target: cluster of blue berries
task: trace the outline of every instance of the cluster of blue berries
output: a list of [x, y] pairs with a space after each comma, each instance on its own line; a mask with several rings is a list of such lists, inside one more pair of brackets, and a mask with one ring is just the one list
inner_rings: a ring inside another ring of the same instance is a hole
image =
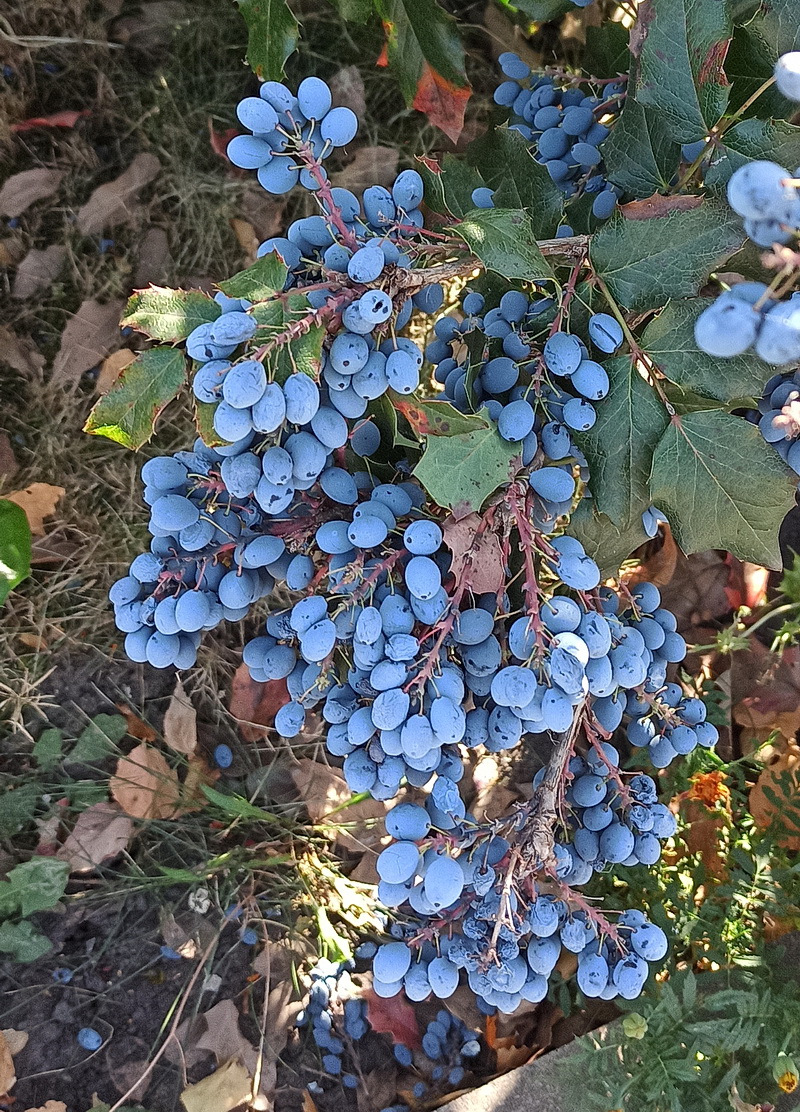
[[[604, 220], [611, 216], [622, 192], [607, 179], [600, 148], [609, 133], [625, 95], [625, 81], [605, 84], [602, 97], [585, 93], [573, 83], [561, 88], [553, 77], [532, 75], [530, 67], [512, 52], [505, 52], [499, 59], [502, 70], [507, 79], [495, 89], [494, 99], [497, 104], [510, 109], [510, 127], [520, 133], [531, 145], [531, 152], [536, 161], [545, 166], [551, 178], [569, 198], [581, 193], [593, 194], [592, 213], [598, 219]], [[483, 189], [472, 201], [480, 207], [492, 207], [491, 191]]]
[[260, 87], [259, 96], [247, 97], [237, 105], [237, 119], [253, 134], [237, 136], [228, 144], [227, 155], [234, 165], [258, 172], [258, 179], [263, 188], [273, 194], [285, 194], [299, 181], [305, 188], [316, 190], [327, 177], [319, 167], [312, 168], [312, 163], [321, 163], [334, 149], [346, 146], [356, 135], [359, 121], [351, 109], [344, 107], [333, 108], [330, 88], [320, 78], [308, 77], [302, 81], [295, 96], [286, 86], [274, 81], [266, 81]]
[[[800, 294], [795, 293], [786, 301], [774, 301], [766, 284], [750, 281], [738, 284], [725, 291], [699, 315], [695, 325], [695, 338], [699, 348], [711, 356], [726, 357], [741, 355], [751, 349], [766, 362], [779, 366], [800, 361]], [[800, 191], [796, 183], [799, 171], [794, 174], [774, 162], [757, 159], [742, 166], [733, 173], [727, 185], [728, 201], [735, 212], [744, 218], [744, 230], [757, 245], [765, 247], [788, 243], [797, 237], [800, 226]]]
[[[573, 434], [588, 432], [598, 419], [593, 403], [605, 398], [609, 389], [609, 377], [601, 363], [592, 358], [585, 340], [555, 325], [556, 302], [544, 293], [530, 297], [514, 289], [503, 294], [497, 306], [486, 310], [484, 295], [468, 291], [462, 301], [463, 317], [443, 316], [434, 325], [435, 338], [425, 349], [425, 358], [436, 366], [434, 378], [443, 388], [444, 396], [462, 412], [481, 412], [495, 423], [502, 438], [520, 445], [524, 467], [541, 458], [545, 465], [531, 473], [529, 481], [537, 496], [533, 521], [539, 531], [549, 534], [570, 510], [576, 491], [573, 466], [577, 463], [582, 484], [579, 497], [590, 497], [588, 463]], [[600, 312], [589, 317], [587, 339], [599, 355], [615, 354], [623, 343], [622, 327], [612, 315]], [[655, 506], [642, 515], [646, 534], [653, 538], [664, 516]], [[476, 335], [485, 339], [480, 348], [463, 342]]]
[[463, 1022], [445, 1009], [439, 1009], [434, 1019], [429, 1021], [421, 1040], [421, 1050], [415, 1053], [403, 1043], [394, 1044], [394, 1055], [398, 1064], [415, 1072], [419, 1079], [413, 1083], [412, 1092], [415, 1100], [430, 1099], [445, 1090], [458, 1088], [463, 1082], [466, 1074], [471, 1068], [481, 1049], [477, 1033], [469, 1029]]
[[775, 374], [765, 385], [763, 395], [758, 404], [758, 410], [748, 413], [748, 418], [757, 424], [765, 440], [772, 445], [792, 470], [800, 477], [800, 399], [800, 372], [788, 372]]

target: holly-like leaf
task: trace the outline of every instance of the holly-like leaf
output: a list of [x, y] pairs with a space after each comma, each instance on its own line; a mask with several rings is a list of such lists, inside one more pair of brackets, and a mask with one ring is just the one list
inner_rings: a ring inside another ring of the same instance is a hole
[[477, 415], [463, 414], [446, 401], [431, 401], [401, 395], [391, 390], [389, 396], [393, 408], [403, 415], [416, 433], [421, 436], [452, 436], [488, 428], [489, 424], [484, 418]]
[[193, 408], [197, 432], [204, 443], [210, 447], [214, 447], [228, 443], [216, 433], [213, 422], [218, 403], [205, 403], [193, 397]]
[[632, 74], [635, 97], [640, 104], [655, 110], [662, 118], [674, 140], [680, 143], [689, 143], [705, 137], [709, 129], [718, 122], [726, 108], [729, 89], [723, 66], [733, 29], [726, 4], [700, 0], [646, 0], [639, 7], [637, 29], [639, 37], [637, 63]]
[[426, 113], [433, 124], [443, 130], [453, 142], [457, 141], [463, 127], [464, 109], [471, 93], [465, 72], [463, 47], [458, 33], [456, 21], [433, 0], [374, 0], [386, 34], [386, 52], [389, 63], [399, 82], [406, 104]]
[[255, 344], [265, 344], [268, 348], [265, 358], [274, 380], [282, 384], [292, 373], [301, 372], [317, 379], [321, 365], [321, 351], [325, 333], [324, 326], [316, 323], [315, 312], [303, 294], [293, 294], [280, 300], [265, 302], [255, 306], [252, 314], [259, 324], [254, 340]]
[[298, 37], [298, 23], [285, 0], [236, 0], [248, 30], [247, 62], [259, 78], [280, 81], [284, 73], [285, 62], [296, 48]]
[[672, 419], [654, 453], [651, 487], [652, 500], [667, 516], [676, 540], [686, 554], [710, 548], [727, 549], [739, 558], [773, 568], [782, 566], [777, 533], [785, 515], [794, 503], [796, 482], [774, 449], [764, 441], [755, 425], [719, 410], [705, 410]]
[[454, 436], [432, 436], [428, 437], [425, 452], [413, 472], [436, 504], [449, 509], [459, 518], [479, 509], [487, 498], [501, 485], [511, 479], [519, 457], [519, 446], [503, 440], [492, 426], [487, 428]]
[[420, 158], [418, 168], [425, 184], [425, 203], [434, 213], [449, 214], [457, 218], [462, 217], [473, 210], [472, 191], [486, 184], [478, 171], [464, 160], [448, 153], [441, 161], [428, 156]]
[[199, 290], [175, 290], [163, 287], [152, 286], [136, 292], [129, 299], [121, 325], [130, 327], [160, 341], [177, 342], [185, 339], [196, 326], [215, 320], [220, 314], [221, 308], [211, 297]]
[[37, 960], [51, 950], [51, 943], [41, 932], [37, 930], [29, 920], [23, 920], [19, 922], [7, 921], [0, 923], [0, 953], [8, 953], [13, 961], [29, 963]]
[[217, 284], [220, 289], [231, 298], [243, 298], [253, 302], [263, 301], [284, 289], [288, 270], [278, 253], [272, 252], [256, 260], [250, 267], [235, 274], [230, 278]]
[[682, 301], [670, 301], [658, 316], [649, 322], [641, 338], [641, 344], [665, 376], [678, 385], [689, 389], [704, 397], [726, 404], [734, 400], [760, 395], [764, 385], [773, 373], [773, 369], [751, 352], [731, 358], [721, 359], [708, 355], [697, 347], [694, 337], [694, 325], [701, 312], [711, 303], [711, 299], [695, 298]]
[[552, 271], [538, 247], [531, 220], [527, 213], [521, 210], [487, 209], [473, 211], [460, 223], [452, 228], [453, 232], [464, 240], [472, 251], [488, 269], [509, 280], [531, 281], [537, 279], [553, 277]]
[[745, 239], [741, 221], [722, 201], [707, 200], [694, 209], [648, 220], [626, 220], [621, 216], [614, 217], [591, 239], [590, 256], [594, 269], [606, 283], [618, 303], [628, 309], [640, 311], [661, 307], [669, 297], [687, 297], [696, 294], [711, 273], [741, 247]]
[[800, 50], [800, 22], [795, 0], [770, 0], [769, 4], [764, 3], [760, 6], [756, 16], [748, 26], [775, 59], [785, 53]]
[[753, 160], [764, 159], [774, 161], [783, 166], [793, 168], [800, 164], [800, 128], [782, 120], [766, 120], [752, 118], [739, 121], [725, 132], [721, 151], [715, 150], [705, 176], [705, 183], [710, 186], [724, 185], [735, 170]]
[[604, 365], [610, 379], [610, 389], [606, 398], [594, 404], [598, 416], [595, 424], [589, 432], [579, 437], [579, 444], [589, 461], [590, 487], [597, 510], [606, 515], [619, 529], [627, 526], [649, 503], [649, 483], [654, 451], [668, 423], [668, 414], [655, 392], [633, 365], [629, 357], [621, 356], [607, 361]]
[[603, 576], [615, 576], [623, 562], [641, 545], [648, 539], [643, 526], [641, 515], [650, 504], [648, 500], [640, 504], [628, 523], [620, 528], [605, 515], [599, 512], [592, 499], [583, 499], [572, 514], [566, 532], [580, 541], [588, 555], [598, 563]]
[[589, 26], [585, 28], [586, 41], [581, 58], [581, 65], [584, 72], [600, 78], [614, 77], [627, 71], [630, 63], [628, 40], [630, 36], [622, 23], [606, 21], [599, 26]]
[[11, 590], [30, 575], [31, 550], [31, 531], [27, 516], [22, 507], [6, 499], [0, 499], [0, 605], [4, 602]]
[[645, 108], [630, 96], [625, 102], [620, 118], [603, 144], [603, 156], [609, 180], [637, 198], [646, 198], [657, 192], [666, 190], [680, 163], [680, 145], [673, 140], [666, 124], [659, 113]]
[[95, 403], [83, 430], [92, 435], [104, 436], [135, 451], [152, 438], [157, 418], [169, 402], [176, 397], [186, 378], [186, 361], [182, 352], [173, 348], [157, 347], [140, 353], [135, 361], [124, 370], [112, 389]]
[[478, 169], [486, 184], [495, 191], [494, 204], [496, 208], [524, 209], [529, 217], [535, 236], [541, 239], [553, 237], [564, 209], [564, 195], [551, 178], [545, 167], [532, 159], [528, 144], [522, 135], [504, 127], [488, 133], [469, 147], [468, 159]]

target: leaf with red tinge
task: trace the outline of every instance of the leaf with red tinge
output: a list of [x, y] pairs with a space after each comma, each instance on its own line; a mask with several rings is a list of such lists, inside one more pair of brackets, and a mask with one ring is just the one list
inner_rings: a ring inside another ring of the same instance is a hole
[[185, 382], [186, 360], [182, 351], [169, 347], [156, 347], [139, 353], [137, 359], [122, 372], [114, 386], [96, 402], [84, 426], [84, 431], [92, 435], [103, 436], [136, 451], [153, 436], [157, 419], [168, 403], [174, 399]]
[[44, 117], [33, 117], [11, 125], [9, 130], [13, 133], [18, 133], [43, 127], [52, 127], [73, 128], [79, 119], [90, 116], [92, 112], [88, 109], [82, 110], [63, 110]]
[[273, 724], [276, 713], [289, 699], [285, 679], [273, 680], [262, 683], [252, 679], [246, 664], [241, 664], [233, 677], [229, 709], [231, 714], [237, 721], [241, 735], [247, 741], [255, 741], [267, 736]]
[[385, 48], [377, 64], [389, 64], [398, 81], [406, 104], [426, 113], [434, 124], [442, 129], [455, 144], [464, 126], [464, 110], [471, 93], [464, 66], [464, 49], [459, 35], [457, 22], [434, 0], [374, 0], [386, 37]]
[[232, 139], [240, 134], [236, 128], [229, 128], [222, 132], [215, 131], [210, 117], [208, 123], [209, 138], [211, 147], [214, 152], [232, 166], [227, 155], [227, 148]]
[[412, 1049], [421, 1049], [421, 1038], [415, 1011], [408, 1001], [396, 997], [385, 999], [378, 996], [372, 989], [365, 994], [368, 1012], [368, 1022], [377, 1033], [388, 1033], [392, 1035], [395, 1043], [402, 1043]]
[[447, 401], [424, 401], [411, 397], [406, 397], [391, 391], [390, 396], [393, 407], [404, 416], [413, 429], [419, 435], [450, 436], [488, 428], [488, 422], [479, 416], [462, 414]]
[[632, 201], [619, 207], [621, 214], [628, 220], [648, 220], [664, 217], [676, 212], [685, 212], [698, 208], [703, 202], [703, 197], [694, 195], [664, 196], [657, 193], [652, 196], [641, 200]]
[[429, 66], [426, 61], [423, 67], [412, 107], [426, 114], [430, 121], [447, 135], [453, 143], [457, 143], [464, 126], [465, 109], [471, 95], [471, 89], [467, 86], [458, 87], [447, 80]]
[[477, 594], [502, 592], [506, 571], [501, 544], [496, 534], [489, 530], [479, 533], [482, 518], [475, 512], [458, 520], [450, 516], [443, 525], [444, 541], [452, 554], [451, 571], [457, 584], [466, 571], [469, 576], [469, 588]]

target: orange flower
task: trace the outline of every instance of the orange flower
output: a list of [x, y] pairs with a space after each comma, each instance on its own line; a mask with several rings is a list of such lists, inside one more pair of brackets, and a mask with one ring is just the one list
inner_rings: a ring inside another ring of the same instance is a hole
[[690, 779], [691, 786], [686, 797], [691, 800], [697, 800], [712, 809], [719, 802], [728, 803], [730, 796], [730, 791], [725, 780], [725, 773], [721, 771], [714, 771], [706, 773], [696, 773]]

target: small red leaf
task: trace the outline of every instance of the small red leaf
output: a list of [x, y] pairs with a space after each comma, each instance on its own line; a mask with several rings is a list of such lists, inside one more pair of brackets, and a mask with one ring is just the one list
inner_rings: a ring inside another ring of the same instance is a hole
[[54, 127], [73, 128], [78, 120], [91, 115], [89, 108], [83, 110], [63, 110], [45, 117], [35, 117], [10, 125], [10, 131], [16, 133], [23, 132], [42, 127]]
[[[376, 65], [380, 67], [386, 67], [389, 65], [388, 50], [388, 41], [385, 41], [383, 45], [379, 56], [376, 61]], [[387, 33], [387, 40], [388, 40], [389, 28], [385, 23], [384, 28]]]
[[426, 114], [432, 123], [445, 133], [456, 144], [464, 127], [464, 113], [472, 92], [469, 86], [458, 87], [447, 80], [424, 61], [413, 104], [414, 108]]
[[703, 203], [703, 197], [694, 195], [663, 196], [659, 194], [655, 194], [649, 198], [633, 201], [621, 206], [620, 211], [627, 220], [647, 220], [661, 218], [675, 212], [682, 212], [689, 211], [698, 207]]
[[421, 155], [422, 156], [417, 156], [417, 160], [422, 163], [431, 174], [436, 176], [440, 176], [442, 172], [442, 168], [439, 160], [433, 157]]
[[231, 140], [240, 133], [234, 128], [227, 129], [223, 132], [216, 132], [210, 118], [208, 124], [210, 144], [213, 151], [231, 165], [227, 155], [227, 147]]
[[380, 997], [371, 989], [365, 995], [368, 1012], [368, 1020], [375, 1032], [391, 1034], [395, 1043], [402, 1043], [412, 1049], [421, 1049], [421, 1038], [415, 1011], [409, 1002], [395, 997], [388, 999]]

